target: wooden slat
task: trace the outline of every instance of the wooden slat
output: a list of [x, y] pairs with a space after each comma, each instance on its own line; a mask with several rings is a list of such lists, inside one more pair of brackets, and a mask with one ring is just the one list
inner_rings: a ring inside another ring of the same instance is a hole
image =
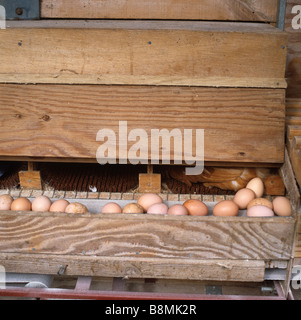
[[186, 19], [209, 20], [225, 20], [248, 21], [268, 21], [275, 22], [277, 11], [277, 0], [267, 0], [263, 1], [259, 0], [254, 1], [248, 0], [236, 1], [238, 0], [193, 0], [188, 2], [183, 0], [155, 0], [151, 1], [142, 0], [138, 1], [134, 0], [125, 0], [121, 2], [110, 0], [104, 1], [82, 0], [41, 0], [41, 16], [44, 18], [74, 18], [97, 19]]
[[280, 174], [285, 185], [287, 192], [287, 194], [291, 202], [293, 212], [297, 213], [299, 211], [300, 205], [300, 194], [296, 181], [292, 165], [292, 161], [289, 154], [287, 149], [285, 149], [285, 161], [283, 165], [280, 170]]
[[293, 137], [293, 138], [287, 141], [289, 155], [293, 170], [295, 178], [297, 181], [300, 186], [301, 180], [301, 155], [300, 148], [296, 148], [294, 144], [295, 144], [295, 137]]
[[291, 258], [295, 226], [295, 219], [291, 217], [260, 218], [236, 217], [222, 219], [213, 216], [201, 217], [171, 217], [167, 215], [120, 214], [100, 214], [68, 215], [61, 213], [15, 212], [1, 212], [0, 219], [0, 253], [36, 254], [50, 254], [86, 256], [140, 258], [206, 259], [271, 260], [275, 259], [286, 260]]
[[0, 30], [0, 54], [2, 58], [0, 64], [0, 82], [35, 83], [101, 84], [168, 85], [231, 87], [261, 87], [286, 88], [285, 76], [287, 34], [267, 24], [188, 21], [106, 21], [83, 22], [73, 21], [45, 21], [39, 22], [15, 21], [8, 23], [7, 30]]
[[286, 124], [289, 126], [297, 126], [301, 127], [301, 116], [286, 116]]
[[294, 136], [301, 136], [301, 126], [293, 125], [288, 125], [287, 128], [287, 137], [289, 140], [293, 139]]
[[[0, 144], [0, 156], [10, 158], [27, 157], [40, 160], [79, 159], [83, 161], [95, 161], [97, 149], [104, 143], [96, 140], [98, 129], [113, 129], [118, 139], [119, 129], [119, 121], [127, 121], [128, 133], [133, 129], [142, 128], [146, 131], [150, 141], [151, 129], [171, 129], [179, 128], [183, 134], [183, 129], [193, 129], [194, 140], [196, 129], [204, 129], [205, 151], [205, 161], [221, 162], [258, 163], [283, 163], [284, 155], [284, 123], [285, 119], [284, 90], [280, 89], [213, 88], [193, 87], [133, 86], [53, 85], [10, 85], [0, 85], [0, 105], [6, 107], [1, 110], [0, 123], [1, 127]], [[148, 158], [143, 160], [152, 159], [151, 144], [149, 140]], [[171, 140], [171, 160], [174, 160], [174, 144]], [[125, 155], [121, 153], [119, 158], [117, 141], [117, 158], [124, 159]], [[135, 143], [128, 141], [128, 150]], [[186, 160], [182, 154], [182, 163]]]
[[5, 267], [7, 272], [56, 274], [60, 265], [66, 266], [65, 275], [74, 275], [110, 277], [139, 278], [173, 279], [190, 280], [208, 280], [223, 281], [260, 282], [264, 280], [264, 275], [265, 265], [263, 260], [200, 260], [190, 259], [150, 258], [150, 259], [137, 257], [133, 258], [103, 257], [87, 256], [83, 255], [79, 256], [70, 255], [26, 254], [0, 253], [0, 264]]

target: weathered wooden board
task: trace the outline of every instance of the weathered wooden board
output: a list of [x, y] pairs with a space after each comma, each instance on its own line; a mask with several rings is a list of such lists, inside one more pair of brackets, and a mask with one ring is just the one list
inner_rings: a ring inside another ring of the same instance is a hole
[[8, 23], [8, 28], [0, 31], [0, 54], [2, 58], [0, 64], [0, 82], [35, 83], [96, 84], [175, 85], [229, 87], [261, 87], [286, 88], [285, 76], [287, 37], [285, 33], [267, 24], [193, 21], [97, 21], [87, 22], [51, 20], [49, 21], [14, 21]]
[[64, 275], [74, 275], [110, 277], [137, 278], [175, 279], [188, 280], [201, 280], [255, 282], [260, 282], [264, 280], [265, 263], [261, 260], [206, 260], [184, 259], [176, 259], [168, 258], [164, 259], [150, 258], [139, 258], [109, 257], [89, 256], [83, 255], [79, 256], [69, 255], [29, 254], [0, 253], [0, 264], [6, 268], [10, 272], [24, 273], [51, 274], [56, 275], [60, 266], [66, 267]]
[[236, 0], [193, 0], [188, 2], [184, 0], [155, 0], [151, 1], [142, 0], [138, 1], [134, 0], [125, 0], [121, 1], [111, 0], [102, 1], [84, 0], [41, 0], [41, 18], [74, 18], [97, 19], [179, 19], [216, 20], [256, 21], [276, 22], [278, 0], [244, 0], [240, 1]]
[[[241, 163], [283, 163], [284, 156], [285, 120], [285, 91], [280, 89], [215, 88], [189, 87], [137, 86], [49, 85], [27, 85], [1, 84], [0, 89], [0, 97], [1, 113], [0, 156], [6, 158], [30, 157], [49, 160], [80, 159], [84, 161], [96, 160], [96, 151], [104, 142], [95, 140], [98, 130], [109, 128], [115, 131], [117, 138], [117, 159], [126, 159], [127, 150], [118, 151], [119, 121], [127, 121], [128, 133], [133, 129], [143, 128], [151, 138], [151, 129], [181, 129], [183, 139], [183, 129], [193, 129], [193, 139], [195, 139], [196, 129], [204, 129], [205, 161]], [[175, 150], [173, 140], [170, 144], [170, 157], [173, 161]], [[153, 159], [151, 144], [149, 140], [148, 156], [145, 160]], [[136, 142], [128, 141], [128, 150]], [[191, 158], [182, 155], [182, 163]], [[160, 151], [159, 158], [163, 159]]]
[[86, 214], [82, 215], [59, 213], [16, 212], [7, 211], [0, 214], [0, 253], [77, 255], [106, 257], [143, 258], [204, 259], [272, 260], [274, 259], [287, 260], [291, 258], [295, 226], [295, 221], [293, 217], [283, 218], [279, 217], [271, 218], [227, 217], [223, 219], [214, 216], [200, 217], [187, 216], [183, 218], [179, 216], [132, 214]]
[[[293, 29], [292, 24], [294, 18], [300, 16], [300, 11], [296, 13], [292, 13], [292, 8], [297, 5], [301, 5], [300, 1], [296, 0], [288, 0], [287, 3], [285, 29], [288, 35], [288, 57], [286, 73], [287, 83], [288, 81], [287, 96], [289, 98], [301, 98], [301, 36], [301, 28]], [[300, 19], [296, 19], [299, 26], [300, 26]]]
[[301, 147], [300, 149], [301, 143], [301, 99], [287, 99], [286, 104], [286, 124], [287, 128], [286, 137], [287, 135], [286, 143], [294, 174], [297, 181], [300, 186], [301, 180]]

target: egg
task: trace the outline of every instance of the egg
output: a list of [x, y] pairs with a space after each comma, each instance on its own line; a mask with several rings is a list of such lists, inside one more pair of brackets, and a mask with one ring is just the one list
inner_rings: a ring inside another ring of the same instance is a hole
[[136, 203], [130, 203], [128, 204], [123, 208], [122, 213], [144, 213], [144, 211], [143, 207]]
[[80, 203], [76, 202], [72, 203], [71, 203], [66, 207], [65, 212], [68, 213], [77, 213], [81, 214], [89, 212], [88, 211], [88, 210], [86, 206]]
[[251, 206], [247, 211], [247, 216], [252, 217], [268, 217], [274, 216], [274, 214], [273, 210], [272, 210], [266, 206], [262, 205], [253, 205], [255, 206]]
[[264, 190], [264, 184], [262, 180], [258, 177], [252, 179], [247, 183], [246, 188], [253, 190], [256, 195], [257, 198], [259, 198], [263, 196]]
[[122, 210], [121, 206], [114, 202], [111, 202], [106, 204], [102, 207], [101, 212], [102, 213], [122, 213]]
[[16, 211], [30, 211], [31, 209], [31, 201], [29, 199], [22, 197], [21, 197], [14, 200], [11, 205], [11, 210]]
[[162, 203], [163, 201], [163, 200], [159, 195], [152, 193], [146, 193], [139, 197], [139, 198], [137, 202], [144, 210], [144, 212], [147, 212], [148, 208], [153, 204], [158, 203]]
[[246, 188], [243, 188], [236, 192], [235, 197], [234, 195], [233, 201], [238, 205], [239, 209], [246, 209], [248, 205], [251, 201], [255, 199], [256, 195], [254, 191], [250, 189]]
[[188, 215], [188, 210], [183, 205], [179, 204], [175, 204], [173, 205], [169, 208], [167, 213], [170, 215]]
[[52, 212], [65, 212], [67, 206], [70, 204], [69, 201], [68, 201], [64, 199], [59, 199], [55, 201], [54, 201], [50, 207], [49, 211]]
[[195, 199], [189, 199], [184, 202], [183, 205], [187, 210], [189, 215], [204, 216], [206, 216], [208, 213], [208, 209], [206, 205], [206, 204], [199, 200]]
[[292, 213], [292, 209], [291, 204], [288, 198], [281, 196], [277, 196], [279, 197], [275, 197], [272, 202], [273, 204], [273, 209], [276, 215], [281, 216], [290, 216]]
[[11, 210], [11, 205], [14, 200], [10, 195], [6, 194], [0, 196], [0, 210]]
[[213, 215], [216, 216], [237, 216], [239, 211], [239, 207], [238, 206], [234, 201], [230, 200], [222, 200], [215, 205], [213, 209]]
[[52, 203], [51, 204], [51, 199], [50, 201], [49, 197], [41, 195], [35, 198], [32, 203], [32, 211], [36, 211], [45, 212], [49, 211], [50, 208]]
[[168, 206], [164, 203], [157, 203], [152, 205], [148, 208], [147, 213], [150, 214], [167, 214], [168, 210]]
[[271, 209], [271, 210], [273, 209], [273, 205], [272, 202], [265, 198], [256, 198], [250, 202], [247, 207], [247, 209], [248, 209], [253, 206], [256, 205], [262, 205], [267, 207]]

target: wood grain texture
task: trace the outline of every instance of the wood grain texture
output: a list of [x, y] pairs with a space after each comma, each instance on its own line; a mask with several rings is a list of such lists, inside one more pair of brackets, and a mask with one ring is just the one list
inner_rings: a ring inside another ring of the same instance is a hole
[[[0, 115], [1, 134], [0, 139], [0, 156], [5, 157], [37, 157], [37, 159], [79, 159], [86, 161], [95, 160], [97, 149], [104, 143], [96, 140], [98, 130], [108, 128], [114, 130], [118, 140], [119, 121], [127, 121], [128, 133], [133, 129], [142, 128], [151, 136], [151, 129], [172, 129], [179, 128], [183, 134], [184, 129], [193, 129], [193, 139], [195, 139], [195, 129], [204, 129], [205, 161], [251, 163], [282, 163], [284, 158], [285, 117], [284, 90], [264, 89], [180, 87], [146, 86], [40, 85], [10, 85], [0, 85], [0, 104], [5, 106]], [[174, 160], [174, 144], [170, 143], [171, 159]], [[147, 160], [152, 157], [150, 140]], [[183, 164], [190, 157], [182, 155]], [[128, 149], [135, 143], [128, 141]], [[125, 156], [120, 153], [120, 159]], [[117, 146], [117, 160], [119, 155]]]
[[0, 82], [34, 83], [101, 84], [148, 85], [183, 85], [192, 86], [286, 88], [285, 75], [287, 34], [269, 25], [245, 23], [186, 21], [102, 21], [85, 22], [69, 21], [48, 21], [36, 22], [16, 21], [10, 23], [7, 29], [0, 31], [0, 40], [2, 44], [0, 54], [3, 58], [0, 64]]
[[96, 19], [177, 19], [218, 20], [257, 21], [266, 21], [275, 22], [277, 13], [277, 0], [254, 1], [248, 0], [201, 0], [203, 1], [193, 0], [188, 2], [183, 0], [155, 0], [151, 1], [142, 0], [138, 1], [132, 0], [124, 0], [120, 1], [112, 0], [103, 1], [83, 0], [41, 0], [41, 14], [42, 18], [73, 18]]
[[301, 151], [300, 147], [301, 143], [301, 99], [286, 99], [286, 137], [287, 135], [286, 143], [287, 149], [289, 154], [290, 160], [295, 177], [295, 178], [300, 186], [301, 180]]
[[296, 5], [300, 5], [300, 1], [296, 0], [287, 0], [286, 18], [285, 25], [285, 30], [288, 35], [288, 54], [286, 74], [287, 81], [288, 85], [287, 92], [287, 98], [301, 98], [301, 45], [301, 29], [292, 29], [292, 20], [297, 14], [292, 13], [292, 8]]
[[140, 175], [139, 173], [139, 192], [141, 193], [145, 193], [149, 192], [154, 193], [160, 193], [161, 191], [161, 174], [155, 174], [151, 173], [149, 174], [145, 174], [141, 173]]
[[19, 175], [20, 187], [24, 189], [37, 189], [41, 190], [42, 188], [41, 176], [40, 171], [19, 171]]
[[205, 259], [271, 260], [276, 259], [285, 260], [290, 259], [295, 227], [295, 219], [291, 217], [285, 218], [258, 218], [238, 217], [222, 219], [214, 216], [202, 217], [177, 217], [137, 214], [117, 214], [113, 215], [101, 214], [69, 215], [63, 214], [28, 212], [1, 212], [0, 219], [0, 252], [4, 253], [78, 255], [107, 257], [144, 258]]
[[295, 213], [299, 212], [300, 206], [300, 194], [299, 189], [297, 185], [296, 180], [293, 169], [290, 155], [288, 150], [286, 148], [285, 150], [285, 161], [283, 165], [280, 170], [280, 174], [285, 185], [287, 191], [287, 195], [291, 202], [292, 206], [293, 213]]
[[264, 280], [265, 263], [261, 260], [205, 260], [183, 259], [169, 259], [144, 258], [134, 257], [136, 258], [87, 256], [35, 254], [28, 254], [0, 253], [0, 264], [5, 267], [7, 272], [49, 274], [56, 275], [59, 266], [67, 266], [64, 275], [69, 276], [75, 275], [109, 277], [122, 277], [126, 279], [135, 278], [177, 279], [186, 280], [204, 280], [225, 281], [260, 282]]

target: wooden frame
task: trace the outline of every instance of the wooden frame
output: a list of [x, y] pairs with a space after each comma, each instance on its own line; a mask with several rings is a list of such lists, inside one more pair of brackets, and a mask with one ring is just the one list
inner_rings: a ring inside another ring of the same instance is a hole
[[[173, 278], [182, 279], [248, 281], [263, 281], [266, 264], [272, 266], [274, 261], [285, 262], [288, 267], [292, 256], [296, 229], [296, 209], [299, 204], [299, 196], [287, 157], [281, 172], [294, 210], [293, 217], [254, 218], [243, 216], [243, 211], [239, 217], [215, 217], [211, 215], [206, 217], [153, 215], [121, 214], [101, 214], [89, 213], [82, 215], [59, 213], [15, 212], [9, 211], [0, 213], [0, 263], [9, 272], [41, 273], [56, 274], [62, 266], [66, 275], [106, 276], [144, 278]], [[209, 203], [209, 212], [215, 203]], [[97, 200], [100, 207], [104, 203], [100, 200]]]

